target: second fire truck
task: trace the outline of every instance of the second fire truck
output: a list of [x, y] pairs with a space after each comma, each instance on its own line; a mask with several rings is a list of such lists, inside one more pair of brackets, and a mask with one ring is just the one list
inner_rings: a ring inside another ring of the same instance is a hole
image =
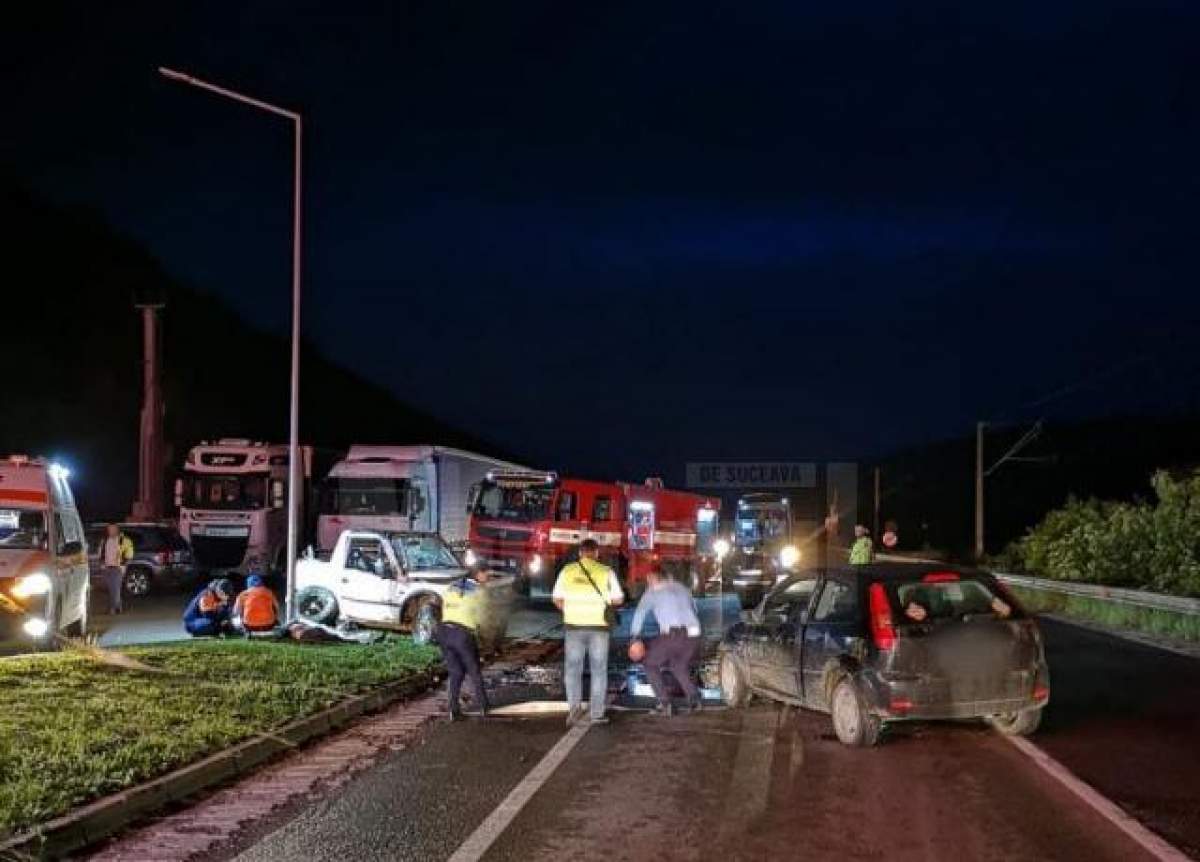
[[600, 544], [600, 559], [616, 571], [628, 592], [637, 597], [644, 588], [647, 573], [655, 567], [701, 594], [717, 575], [714, 544], [717, 538], [720, 500], [664, 488], [660, 480], [650, 479], [641, 485], [559, 477], [553, 473], [507, 472], [494, 471], [476, 487], [471, 504], [470, 535], [470, 559], [516, 576], [523, 591], [549, 591], [561, 566], [576, 557], [578, 543], [589, 537]]

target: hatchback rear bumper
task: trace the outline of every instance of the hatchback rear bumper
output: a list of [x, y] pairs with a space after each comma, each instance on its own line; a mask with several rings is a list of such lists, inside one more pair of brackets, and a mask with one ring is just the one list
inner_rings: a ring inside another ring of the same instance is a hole
[[983, 682], [916, 679], [887, 680], [877, 675], [868, 680], [868, 699], [873, 713], [887, 719], [913, 719], [926, 720], [983, 718], [994, 715], [1014, 713], [1044, 707], [1049, 701], [1048, 675], [1044, 666], [1021, 672], [1011, 672], [1005, 679]]

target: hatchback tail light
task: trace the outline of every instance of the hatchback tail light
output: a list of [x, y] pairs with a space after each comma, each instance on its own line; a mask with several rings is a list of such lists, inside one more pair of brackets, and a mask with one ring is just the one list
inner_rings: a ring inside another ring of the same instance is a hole
[[869, 613], [871, 634], [876, 647], [881, 650], [889, 650], [894, 648], [897, 637], [896, 630], [893, 623], [890, 606], [883, 583], [876, 582], [870, 585], [869, 592]]
[[1048, 700], [1050, 692], [1049, 687], [1050, 686], [1040, 683], [1035, 686], [1033, 692], [1033, 700], [1041, 702]]

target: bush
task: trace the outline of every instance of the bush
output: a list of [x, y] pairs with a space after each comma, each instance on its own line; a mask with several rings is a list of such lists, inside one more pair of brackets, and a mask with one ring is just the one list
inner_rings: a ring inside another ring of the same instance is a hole
[[1153, 502], [1123, 503], [1070, 499], [1063, 508], [1050, 512], [1036, 527], [1006, 550], [1001, 559], [1018, 569], [1040, 577], [1115, 586], [1142, 588], [1183, 595], [1200, 595], [1200, 472], [1178, 480], [1163, 471], [1152, 476]]

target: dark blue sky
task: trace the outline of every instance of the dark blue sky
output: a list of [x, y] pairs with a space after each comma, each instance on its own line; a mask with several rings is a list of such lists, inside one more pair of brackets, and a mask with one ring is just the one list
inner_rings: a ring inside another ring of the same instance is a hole
[[[11, 97], [0, 141], [0, 164], [59, 201], [90, 204], [147, 246], [172, 273], [222, 297], [260, 326], [283, 330], [288, 313], [290, 145], [287, 124], [157, 78], [154, 67], [168, 64], [299, 108], [307, 114], [306, 333], [332, 357], [392, 389], [405, 400], [543, 463], [605, 473], [678, 472], [686, 459], [858, 457], [970, 431], [975, 419], [1195, 409], [1196, 235], [1200, 9], [1193, 3], [1100, 2], [925, 5], [758, 3], [741, 10], [694, 3], [124, 4], [119, 9], [56, 6], [10, 28], [4, 51]], [[1068, 393], [1042, 406], [1030, 404], [1063, 387]]]

